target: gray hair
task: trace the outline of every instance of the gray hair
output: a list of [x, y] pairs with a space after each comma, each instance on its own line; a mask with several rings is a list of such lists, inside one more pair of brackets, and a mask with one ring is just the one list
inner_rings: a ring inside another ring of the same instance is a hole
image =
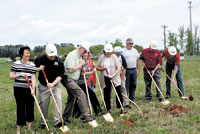
[[132, 38], [128, 38], [126, 41], [126, 45], [129, 41], [133, 41], [133, 39]]

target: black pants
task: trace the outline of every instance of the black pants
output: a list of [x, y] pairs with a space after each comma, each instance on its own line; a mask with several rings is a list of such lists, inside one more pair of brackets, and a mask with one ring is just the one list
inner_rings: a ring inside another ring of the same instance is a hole
[[[111, 89], [112, 85], [109, 78], [105, 77], [104, 78], [105, 83], [106, 87], [102, 90], [104, 90], [104, 98], [106, 105], [107, 111], [111, 110], [111, 104], [110, 100], [111, 96], [111, 92], [112, 90]], [[115, 86], [118, 95], [121, 102], [122, 104], [123, 102], [123, 100], [121, 90], [121, 85], [120, 85], [116, 87]], [[120, 104], [116, 96], [116, 102], [117, 108], [121, 108]]]
[[[102, 112], [99, 102], [95, 93], [95, 92], [88, 87], [88, 89], [90, 100], [91, 103], [94, 111], [96, 115], [101, 112]], [[79, 117], [81, 114], [80, 110], [78, 106], [77, 101], [74, 106], [73, 116], [75, 117]], [[87, 97], [87, 94], [85, 84], [82, 84], [78, 86], [83, 90]]]
[[17, 125], [26, 125], [26, 122], [30, 122], [34, 121], [34, 99], [29, 88], [24, 88], [14, 87], [14, 94], [17, 106]]

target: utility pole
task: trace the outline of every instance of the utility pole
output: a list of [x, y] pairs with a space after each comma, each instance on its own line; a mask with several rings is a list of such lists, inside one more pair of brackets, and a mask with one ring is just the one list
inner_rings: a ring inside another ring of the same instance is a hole
[[164, 49], [168, 48], [166, 46], [166, 30], [165, 29], [169, 26], [164, 25], [162, 26], [161, 26], [164, 30], [163, 35], [164, 33]]
[[189, 13], [190, 25], [190, 30], [192, 34], [192, 19], [191, 8], [192, 8], [191, 4], [192, 2], [191, 1], [187, 2], [189, 3]]

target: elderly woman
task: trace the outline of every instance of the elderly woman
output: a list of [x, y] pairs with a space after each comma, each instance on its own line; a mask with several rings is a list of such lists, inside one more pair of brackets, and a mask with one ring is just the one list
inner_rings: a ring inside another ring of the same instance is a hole
[[[112, 54], [113, 48], [111, 44], [105, 44], [104, 47], [104, 53], [99, 59], [97, 65], [97, 70], [101, 71], [100, 82], [102, 89], [103, 87], [104, 93], [104, 97], [107, 109], [107, 111], [111, 112], [111, 101], [110, 103], [111, 97], [111, 91], [112, 85], [110, 80], [111, 78], [117, 91], [117, 93], [119, 97], [121, 102], [123, 102], [121, 91], [121, 83], [120, 74], [121, 66], [119, 61], [116, 55]], [[117, 108], [121, 108], [120, 104], [117, 98], [116, 99]], [[120, 109], [120, 114], [121, 114], [126, 111], [122, 111], [122, 109]], [[106, 69], [108, 71], [108, 75], [106, 71]]]
[[[30, 48], [26, 46], [25, 47], [21, 47], [19, 51], [19, 56], [20, 54], [21, 59], [13, 63], [10, 74], [10, 79], [12, 80], [14, 79], [15, 80], [14, 85], [14, 96], [16, 101], [17, 109], [17, 134], [20, 134], [20, 130], [22, 126], [27, 124], [28, 131], [29, 130], [31, 130], [31, 122], [35, 121], [34, 120], [34, 99], [32, 95], [36, 94], [35, 93], [35, 77], [36, 69], [35, 64], [29, 61], [30, 55]], [[30, 90], [29, 86], [26, 80], [26, 77], [28, 77], [33, 89], [34, 90]]]

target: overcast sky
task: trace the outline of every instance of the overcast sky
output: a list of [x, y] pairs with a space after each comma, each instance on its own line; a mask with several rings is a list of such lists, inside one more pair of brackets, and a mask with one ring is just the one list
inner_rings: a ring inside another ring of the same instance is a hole
[[[146, 47], [150, 44], [151, 40], [157, 40], [159, 43], [159, 48], [163, 49], [163, 30], [162, 25], [168, 25], [167, 31], [178, 32], [178, 28], [184, 25], [186, 29], [189, 25], [189, 7], [188, 0], [1, 0], [0, 9], [1, 9], [0, 18], [0, 45], [13, 44], [29, 44], [32, 48], [37, 45], [44, 45], [47, 43], [71, 43], [76, 44], [83, 40], [89, 41], [92, 45], [97, 44], [104, 44], [105, 41], [114, 42], [116, 38], [121, 39], [124, 45], [126, 40], [129, 36], [134, 39], [134, 43]], [[192, 15], [193, 29], [195, 24], [200, 27], [200, 0], [192, 0]]]

